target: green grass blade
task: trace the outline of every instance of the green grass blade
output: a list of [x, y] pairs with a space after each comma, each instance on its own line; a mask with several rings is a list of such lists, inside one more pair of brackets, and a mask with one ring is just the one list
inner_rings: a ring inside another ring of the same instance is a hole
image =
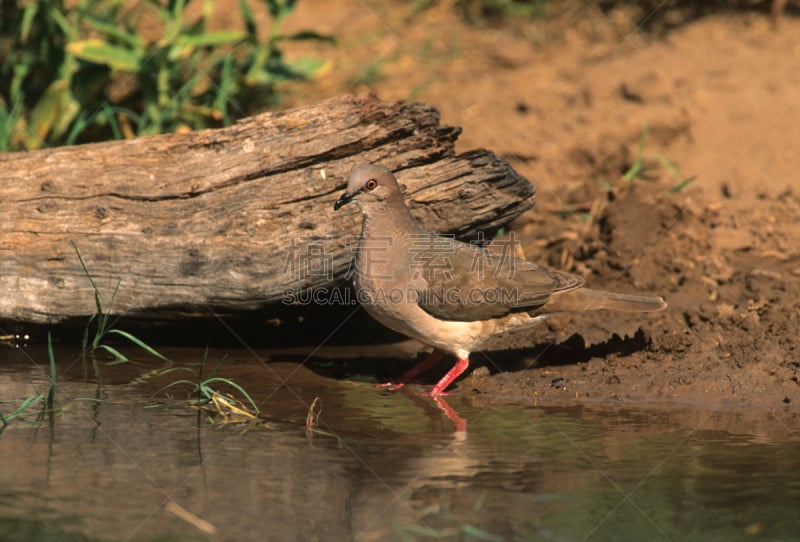
[[118, 279], [117, 283], [111, 297], [110, 304], [109, 302], [108, 307], [112, 307], [114, 303], [117, 294], [119, 290], [119, 288], [121, 284], [121, 279]]
[[248, 34], [253, 39], [257, 39], [258, 35], [256, 22], [252, 11], [247, 1], [245, 0], [239, 0], [239, 6], [243, 21]]
[[117, 110], [106, 101], [103, 104], [100, 110], [96, 114], [95, 124], [101, 123], [106, 123], [112, 134], [112, 139], [119, 140], [124, 139], [123, 132], [115, 112]]
[[192, 369], [187, 367], [172, 367], [158, 372], [158, 376], [164, 376], [173, 372], [180, 371], [186, 371], [196, 375]]
[[655, 157], [663, 167], [668, 170], [674, 179], [679, 182], [667, 191], [671, 194], [675, 194], [683, 190], [687, 186], [695, 181], [697, 176], [696, 175], [685, 178], [683, 176], [679, 169], [678, 165], [667, 158], [663, 155], [659, 154]]
[[152, 394], [151, 397], [154, 397], [166, 390], [181, 384], [186, 384], [194, 390], [198, 389], [198, 383], [185, 379], [181, 379], [173, 382], [162, 387]]
[[666, 169], [670, 172], [673, 177], [679, 180], [681, 179], [681, 174], [676, 164], [661, 154], [657, 154], [655, 157], [660, 164]]
[[34, 2], [27, 5], [24, 10], [19, 32], [20, 38], [23, 43], [28, 41], [33, 22], [39, 9], [38, 3]]
[[89, 125], [88, 118], [86, 112], [81, 112], [72, 124], [72, 126], [67, 134], [65, 141], [65, 145], [68, 146], [74, 145], [76, 141]]
[[93, 320], [96, 315], [92, 315], [84, 328], [82, 340], [82, 350], [84, 353], [88, 351], [89, 341], [88, 339], [89, 335], [89, 329]]
[[18, 416], [23, 412], [29, 408], [31, 404], [38, 401], [41, 402], [45, 402], [46, 398], [40, 394], [35, 396], [31, 396], [25, 399], [21, 404], [8, 418], [10, 419]]
[[208, 385], [207, 381], [201, 381], [197, 386], [197, 391], [198, 401], [204, 398], [207, 400], [211, 400], [212, 396], [216, 393], [215, 390]]
[[[203, 356], [200, 361], [200, 365], [198, 375], [198, 381], [203, 381], [205, 366], [207, 362], [209, 349], [208, 345], [206, 345]], [[212, 377], [214, 376], [212, 373]]]
[[108, 352], [113, 356], [120, 362], [130, 362], [130, 360], [123, 354], [114, 348], [104, 344], [97, 347]]
[[50, 332], [48, 330], [48, 353], [50, 368], [50, 386], [47, 398], [47, 407], [52, 410], [53, 407], [56, 388], [56, 370], [55, 361]]
[[228, 354], [229, 353], [225, 353], [222, 358], [215, 367], [210, 376], [212, 378], [216, 377], [217, 374], [223, 363], [227, 360]]
[[108, 36], [123, 42], [129, 47], [135, 50], [144, 50], [146, 43], [142, 37], [130, 32], [119, 25], [111, 24], [93, 16], [86, 9], [79, 9], [80, 13], [87, 25], [95, 30]]
[[631, 182], [637, 178], [644, 166], [644, 160], [643, 153], [649, 131], [649, 123], [645, 123], [642, 134], [639, 141], [635, 158], [633, 163], [623, 176], [623, 179], [628, 182]]
[[39, 402], [45, 403], [47, 399], [41, 395], [34, 395], [36, 396], [31, 396], [22, 401], [19, 407], [18, 407], [11, 413], [5, 416], [1, 415], [3, 421], [5, 426], [9, 422], [18, 417], [25, 411], [34, 403], [38, 401]]
[[135, 73], [146, 56], [144, 50], [132, 49], [127, 49], [96, 38], [89, 38], [70, 42], [65, 49], [77, 58], [84, 61], [107, 66], [111, 69], [129, 73]]
[[131, 334], [127, 332], [121, 330], [115, 329], [108, 330], [108, 334], [115, 334], [120, 335], [141, 348], [152, 355], [160, 359], [165, 361], [169, 361], [167, 357], [166, 357], [144, 342]]
[[97, 318], [97, 327], [95, 331], [94, 337], [92, 341], [92, 350], [96, 350], [99, 346], [100, 342], [106, 333], [106, 329], [108, 325], [109, 315], [100, 313]]
[[93, 282], [94, 289], [95, 287], [94, 293], [95, 301], [96, 305], [97, 313], [99, 317], [98, 326], [101, 330], [105, 323], [103, 320], [103, 315], [104, 315], [102, 307], [102, 302], [99, 291]]
[[65, 35], [71, 40], [77, 39], [80, 30], [70, 22], [65, 14], [56, 6], [52, 5], [47, 7], [47, 12], [48, 18], [54, 21]]
[[629, 168], [623, 176], [623, 179], [628, 182], [632, 182], [640, 173], [643, 166], [643, 161], [637, 161]]
[[668, 193], [673, 194], [679, 193], [681, 191], [687, 186], [692, 183], [696, 180], [696, 176], [692, 176], [683, 180], [679, 183], [668, 190]]
[[91, 283], [93, 288], [97, 291], [97, 286], [94, 281], [84, 261], [74, 240], [69, 240], [74, 249], [76, 253], [82, 268], [85, 274]]
[[102, 302], [99, 290], [84, 261], [74, 240], [69, 240], [73, 247], [79, 260], [80, 264], [94, 291], [94, 295], [96, 308], [96, 314], [91, 317], [84, 331], [83, 348], [85, 352], [88, 345], [88, 331], [91, 323], [96, 317], [97, 321], [97, 326], [92, 343], [92, 351], [97, 349], [100, 341], [105, 333], [108, 320], [108, 317], [103, 312]]

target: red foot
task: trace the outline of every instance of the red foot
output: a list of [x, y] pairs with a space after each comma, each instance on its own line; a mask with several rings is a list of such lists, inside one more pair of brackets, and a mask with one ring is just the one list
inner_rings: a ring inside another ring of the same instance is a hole
[[435, 348], [434, 351], [424, 360], [410, 369], [405, 373], [395, 382], [389, 382], [378, 384], [377, 387], [389, 387], [392, 391], [400, 389], [418, 375], [430, 368], [441, 360], [445, 353]]
[[376, 384], [376, 387], [386, 387], [390, 389], [390, 391], [395, 391], [400, 389], [404, 387], [406, 383], [400, 382], [386, 382], [384, 383]]
[[469, 359], [459, 359], [451, 369], [426, 395], [431, 396], [438, 396], [447, 395], [444, 391], [447, 387], [467, 369], [469, 364]]

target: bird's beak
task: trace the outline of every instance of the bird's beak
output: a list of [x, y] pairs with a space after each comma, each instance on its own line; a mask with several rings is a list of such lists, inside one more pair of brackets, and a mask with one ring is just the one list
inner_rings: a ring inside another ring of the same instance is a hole
[[351, 201], [359, 192], [351, 193], [345, 192], [340, 196], [334, 204], [334, 210], [337, 210], [343, 206]]

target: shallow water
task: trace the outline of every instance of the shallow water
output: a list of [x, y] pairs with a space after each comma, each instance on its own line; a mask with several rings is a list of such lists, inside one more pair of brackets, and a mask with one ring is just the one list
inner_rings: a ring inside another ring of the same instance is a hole
[[[0, 540], [486, 540], [800, 540], [800, 427], [795, 413], [598, 404], [579, 407], [503, 407], [493, 398], [454, 394], [438, 404], [415, 390], [391, 393], [361, 382], [326, 378], [274, 352], [229, 351], [219, 373], [243, 386], [260, 406], [265, 425], [210, 424], [207, 414], [188, 405], [180, 388], [170, 388], [171, 401], [160, 388], [189, 374], [185, 371], [164, 372], [166, 364], [150, 360], [123, 365], [87, 361], [68, 351], [58, 351], [57, 410], [48, 416], [37, 405], [9, 423], [0, 437]], [[7, 415], [27, 396], [47, 392], [49, 377], [46, 351], [0, 349], [0, 413]], [[201, 350], [183, 349], [166, 352], [176, 365], [197, 368]], [[308, 436], [304, 424], [310, 404], [317, 396], [322, 408], [317, 431]], [[215, 365], [226, 351], [210, 352], [208, 365]]]

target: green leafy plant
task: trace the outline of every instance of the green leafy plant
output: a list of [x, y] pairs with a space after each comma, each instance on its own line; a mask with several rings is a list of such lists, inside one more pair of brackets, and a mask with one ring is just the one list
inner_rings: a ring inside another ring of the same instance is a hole
[[645, 170], [645, 166], [644, 149], [649, 132], [649, 123], [645, 123], [642, 133], [640, 137], [633, 163], [623, 175], [623, 179], [626, 181], [631, 182], [643, 174]]
[[42, 405], [44, 409], [47, 401], [46, 397], [42, 395], [36, 395], [30, 396], [19, 402], [20, 403], [15, 410], [7, 414], [0, 413], [0, 425], [1, 423], [0, 432], [1, 433], [6, 429], [10, 422], [17, 418], [21, 418], [26, 411], [32, 406], [38, 404]]
[[653, 161], [668, 171], [670, 175], [677, 183], [669, 189], [669, 193], [677, 193], [696, 180], [696, 176], [684, 177], [676, 164], [661, 154], [657, 153], [650, 156], [645, 156], [644, 151], [649, 131], [649, 124], [646, 123], [644, 127], [638, 143], [637, 150], [633, 162], [623, 175], [623, 179], [628, 182], [633, 182], [638, 179], [646, 177]]
[[[259, 410], [251, 396], [238, 384], [230, 379], [217, 376], [218, 371], [226, 359], [227, 355], [222, 358], [208, 376], [203, 375], [208, 359], [208, 347], [206, 347], [198, 372], [188, 367], [176, 367], [164, 370], [159, 374], [166, 375], [180, 371], [186, 371], [194, 375], [195, 379], [182, 379], [174, 381], [158, 390], [154, 396], [173, 388], [182, 386], [189, 388], [191, 394], [195, 396], [192, 403], [197, 406], [206, 408], [215, 414], [222, 415], [227, 422], [245, 422], [256, 421]], [[243, 397], [246, 404], [236, 399], [230, 395], [219, 392], [213, 387], [220, 385], [226, 386], [236, 391]]]
[[0, 51], [5, 53], [0, 70], [0, 150], [38, 147], [195, 129], [228, 124], [256, 108], [277, 104], [280, 98], [277, 84], [288, 79], [308, 79], [321, 71], [325, 62], [308, 56], [289, 63], [284, 57], [283, 46], [288, 41], [320, 41], [335, 44], [335, 38], [308, 30], [284, 35], [281, 26], [296, 6], [296, 0], [261, 0], [272, 22], [267, 32], [261, 33], [249, 2], [239, 0], [243, 29], [208, 30], [214, 2], [202, 0], [200, 16], [189, 17], [189, 0], [153, 0], [125, 3], [115, 0], [78, 0], [67, 7], [63, 1], [25, 3], [21, 8], [15, 3], [4, 9], [0, 32]]
[[[169, 361], [166, 357], [144, 342], [128, 332], [111, 327], [111, 315], [104, 307], [101, 294], [81, 255], [75, 242], [71, 241], [81, 266], [93, 289], [96, 308], [96, 312], [91, 316], [84, 330], [82, 346], [84, 352], [94, 352], [100, 348], [109, 353], [119, 362], [126, 362], [130, 361], [125, 355], [113, 347], [101, 342], [110, 335], [120, 336], [146, 351], [148, 353], [164, 361]], [[113, 306], [121, 281], [118, 281], [110, 300], [109, 306]], [[95, 333], [90, 333], [93, 327]]]
[[37, 417], [41, 418], [46, 411], [50, 411], [54, 408], [55, 402], [56, 385], [57, 385], [55, 358], [52, 346], [52, 340], [51, 335], [48, 331], [48, 353], [50, 376], [50, 384], [47, 396], [40, 394], [30, 396], [20, 401], [18, 406], [11, 413], [5, 414], [0, 413], [0, 433], [2, 433], [12, 420], [22, 417], [27, 410], [34, 405], [38, 404], [42, 405], [42, 410]]

